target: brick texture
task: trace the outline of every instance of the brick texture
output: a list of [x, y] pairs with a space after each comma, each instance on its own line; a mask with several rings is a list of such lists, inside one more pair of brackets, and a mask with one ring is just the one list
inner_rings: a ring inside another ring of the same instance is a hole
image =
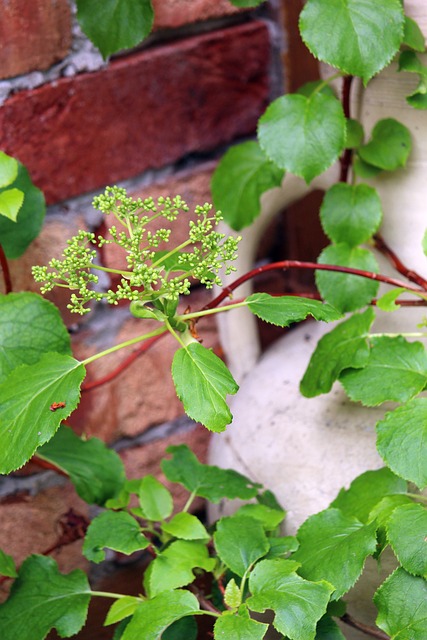
[[178, 27], [191, 23], [219, 17], [236, 13], [238, 9], [232, 5], [228, 0], [217, 0], [213, 3], [212, 0], [153, 0], [153, 6], [155, 15], [154, 28], [156, 29]]
[[0, 148], [21, 160], [28, 168], [34, 181], [44, 192], [49, 203], [61, 200], [175, 161], [192, 152], [209, 150], [236, 137], [252, 133], [268, 99], [268, 74], [269, 40], [267, 28], [262, 22], [254, 22], [213, 32], [144, 51], [115, 61], [105, 70], [60, 80], [56, 83], [12, 96], [0, 109]]
[[37, 70], [44, 70], [67, 55], [71, 42], [71, 14], [68, 0], [10, 0], [1, 3], [0, 26], [0, 78], [7, 78]]

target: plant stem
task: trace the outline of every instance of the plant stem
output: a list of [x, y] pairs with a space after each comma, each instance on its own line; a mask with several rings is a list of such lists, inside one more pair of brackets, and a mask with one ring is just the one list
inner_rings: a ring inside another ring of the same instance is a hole
[[[351, 85], [354, 77], [350, 75], [343, 78], [342, 95], [342, 104], [345, 117], [349, 118], [351, 117], [350, 102]], [[340, 159], [340, 182], [347, 182], [353, 154], [353, 149], [345, 149]]]
[[359, 630], [363, 633], [379, 640], [390, 640], [389, 636], [380, 630], [369, 626], [354, 619], [354, 618], [347, 613], [340, 617], [340, 620], [352, 627]]
[[0, 263], [3, 273], [3, 277], [5, 288], [5, 294], [12, 293], [12, 282], [8, 262], [3, 248], [0, 243]]
[[110, 348], [96, 354], [82, 361], [81, 364], [85, 365], [85, 366], [100, 358], [110, 354], [125, 347], [130, 346], [137, 343], [155, 336], [159, 336], [166, 333], [167, 329], [163, 326], [155, 330], [146, 334], [137, 337], [118, 344]]
[[196, 496], [196, 490], [194, 490], [190, 495], [185, 504], [183, 508], [182, 507], [182, 512], [187, 512], [189, 509]]
[[376, 234], [374, 237], [374, 247], [383, 254], [397, 271], [411, 281], [419, 285], [425, 290], [427, 290], [427, 281], [418, 273], [406, 267], [388, 245], [380, 234]]
[[231, 310], [247, 306], [246, 300], [244, 300], [217, 308], [202, 310], [198, 312], [184, 314], [177, 317], [181, 320], [184, 321], [192, 319], [196, 319], [213, 314]]
[[[92, 591], [92, 589], [89, 593], [93, 596], [109, 598], [117, 599], [121, 599], [126, 597], [130, 597], [125, 594], [119, 594], [110, 592]], [[137, 598], [143, 602], [142, 598]]]
[[423, 495], [424, 494], [407, 493], [406, 495], [411, 498], [427, 504], [427, 496]]

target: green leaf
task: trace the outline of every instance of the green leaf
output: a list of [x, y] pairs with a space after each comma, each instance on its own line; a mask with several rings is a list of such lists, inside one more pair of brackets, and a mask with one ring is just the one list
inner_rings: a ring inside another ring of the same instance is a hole
[[325, 304], [319, 301], [301, 297], [291, 296], [272, 296], [266, 293], [256, 293], [249, 296], [246, 301], [250, 311], [263, 320], [278, 326], [286, 327], [295, 322], [299, 322], [303, 320], [309, 315], [320, 321], [330, 322], [341, 318], [342, 314], [329, 304]]
[[333, 587], [325, 581], [317, 582], [310, 582], [303, 579], [294, 572], [294, 563], [287, 560], [273, 559], [259, 562], [249, 576], [249, 587], [252, 595], [246, 602], [251, 611], [262, 612], [269, 609], [275, 612], [274, 627], [281, 633], [292, 640], [315, 640], [316, 626], [319, 619], [324, 615]]
[[337, 183], [328, 190], [324, 197], [320, 211], [320, 215], [322, 226], [327, 236], [335, 243], [345, 243], [350, 246], [354, 247], [369, 240], [379, 227], [382, 217], [382, 208], [381, 201], [376, 190], [368, 185], [362, 184], [352, 185], [344, 183]]
[[5, 190], [0, 193], [0, 215], [5, 217], [14, 222], [16, 222], [18, 214], [23, 203], [24, 199], [24, 193], [15, 188]]
[[145, 601], [140, 604], [136, 610], [123, 635], [121, 640], [158, 640], [167, 627], [177, 620], [184, 617], [195, 614], [199, 611], [199, 604], [196, 597], [188, 591], [178, 590], [170, 592], [164, 592], [151, 599]]
[[357, 120], [351, 118], [347, 118], [346, 123], [346, 149], [355, 149], [359, 147], [363, 142], [364, 136], [364, 131], [361, 123]]
[[366, 406], [376, 406], [387, 401], [404, 402], [419, 394], [427, 383], [427, 356], [424, 345], [419, 342], [409, 342], [401, 336], [394, 337], [382, 336], [372, 338], [369, 358], [364, 368], [355, 370], [347, 369], [341, 373], [340, 380], [351, 400], [360, 402]]
[[177, 538], [188, 540], [209, 540], [210, 536], [206, 529], [197, 517], [186, 512], [177, 513], [169, 522], [164, 523], [162, 527], [163, 531]]
[[345, 146], [346, 122], [340, 102], [334, 97], [317, 92], [308, 97], [300, 94], [286, 95], [273, 101], [259, 121], [258, 136], [261, 147], [270, 159], [278, 166], [302, 178], [308, 183], [328, 168], [339, 156]]
[[374, 178], [380, 174], [382, 170], [369, 164], [365, 162], [356, 154], [353, 161], [353, 170], [355, 175], [364, 180], [368, 180]]
[[[344, 313], [356, 310], [370, 303], [377, 294], [379, 283], [368, 278], [342, 273], [336, 273], [328, 271], [316, 271], [316, 283], [322, 297], [330, 304]], [[342, 244], [330, 245], [322, 251], [318, 259], [318, 263], [342, 266], [374, 273], [378, 273], [378, 264], [373, 255], [369, 250]]]
[[243, 576], [246, 570], [253, 564], [267, 553], [269, 549], [269, 543], [261, 523], [257, 520], [246, 516], [236, 515], [223, 518], [218, 521], [216, 530], [214, 536], [214, 542], [216, 550], [221, 560], [235, 573], [239, 576]]
[[404, 292], [407, 290], [403, 287], [399, 287], [391, 290], [386, 293], [377, 300], [377, 307], [383, 311], [388, 312], [392, 312], [400, 308], [401, 305], [396, 303], [397, 298]]
[[37, 451], [37, 456], [49, 461], [68, 474], [78, 494], [85, 502], [102, 506], [110, 499], [118, 495], [125, 481], [125, 475], [124, 466], [119, 456], [115, 451], [110, 449], [98, 438], [83, 439], [76, 435], [69, 427], [62, 425], [53, 438]]
[[410, 131], [401, 123], [391, 118], [387, 118], [377, 122], [371, 134], [371, 140], [365, 145], [359, 148], [358, 153], [363, 160], [369, 164], [387, 171], [392, 171], [405, 166], [412, 148], [412, 143]]
[[[47, 353], [34, 365], [22, 365], [14, 369], [5, 381], [0, 384], [0, 396], [2, 400], [0, 407], [0, 472], [5, 474], [22, 466], [35, 452], [37, 448], [52, 438], [62, 421], [69, 416], [78, 405], [80, 394], [80, 386], [85, 376], [85, 367], [71, 356]], [[55, 403], [63, 405], [56, 410], [51, 410]]]
[[77, 0], [77, 16], [81, 27], [85, 33], [100, 50], [104, 58], [123, 49], [128, 49], [137, 45], [151, 32], [154, 16], [151, 0], [140, 0], [136, 2], [132, 0]]
[[424, 36], [418, 24], [414, 20], [409, 17], [405, 15], [404, 36], [402, 44], [407, 46], [416, 51], [421, 52], [421, 53], [425, 51], [425, 41]]
[[299, 544], [295, 536], [281, 536], [279, 537], [273, 537], [269, 538], [270, 549], [266, 557], [267, 558], [283, 557], [297, 550]]
[[231, 4], [237, 7], [245, 8], [254, 7], [258, 6], [264, 2], [266, 0], [229, 0]]
[[12, 183], [14, 182], [17, 176], [18, 172], [18, 161], [14, 158], [0, 151], [0, 188], [8, 187]]
[[427, 453], [425, 445], [427, 434], [427, 398], [416, 398], [399, 407], [393, 411], [387, 413], [384, 419], [377, 423], [377, 449], [381, 456], [389, 467], [398, 475], [414, 483], [422, 490], [427, 484]]
[[162, 635], [162, 640], [197, 640], [198, 634], [198, 627], [194, 617], [192, 616], [187, 616], [176, 621], [165, 630]]
[[284, 519], [286, 512], [281, 509], [271, 508], [262, 504], [244, 504], [234, 513], [237, 515], [250, 517], [260, 522], [266, 531], [274, 531]]
[[151, 543], [141, 532], [141, 528], [137, 521], [130, 514], [123, 512], [105, 511], [92, 520], [87, 531], [83, 546], [83, 553], [88, 560], [97, 563], [102, 562], [105, 558], [105, 553], [104, 548], [108, 548], [127, 555], [139, 550], [144, 549]]
[[177, 394], [182, 403], [187, 414], [193, 419], [200, 422], [210, 430], [218, 432], [223, 431], [232, 420], [232, 415], [226, 402], [226, 396], [237, 392], [238, 386], [223, 361], [214, 354], [212, 350], [208, 349], [197, 343], [192, 343], [186, 347], [177, 350], [174, 356], [172, 366], [172, 374]]
[[146, 475], [141, 482], [139, 492], [139, 499], [142, 510], [146, 519], [154, 521], [161, 521], [170, 516], [173, 509], [173, 501], [172, 496], [168, 489], [154, 477], [151, 475]]
[[259, 215], [261, 208], [260, 198], [265, 191], [280, 186], [284, 175], [284, 170], [279, 168], [267, 158], [256, 141], [248, 141], [229, 149], [219, 163], [213, 175], [211, 186], [214, 205], [216, 209], [221, 211], [227, 223], [235, 230], [239, 230], [250, 224]]
[[379, 611], [376, 624], [394, 640], [425, 640], [425, 634], [427, 626], [427, 583], [423, 578], [412, 576], [399, 567], [380, 587], [374, 597], [374, 602]]
[[387, 536], [395, 554], [404, 569], [409, 573], [421, 576], [427, 578], [427, 508], [417, 503], [397, 507], [393, 512], [390, 517], [387, 524]]
[[375, 519], [379, 527], [383, 527], [387, 522], [390, 516], [397, 507], [409, 504], [413, 504], [412, 498], [406, 494], [402, 493], [403, 494], [391, 495], [386, 496], [374, 506], [369, 515], [369, 520], [371, 521]]
[[335, 621], [329, 616], [325, 614], [319, 621], [316, 628], [316, 633], [315, 640], [346, 640], [345, 637]]
[[301, 393], [306, 397], [313, 397], [320, 394], [329, 392], [342, 371], [348, 367], [357, 368], [364, 367], [369, 357], [368, 333], [375, 317], [374, 311], [369, 307], [364, 313], [354, 315], [338, 325], [330, 332], [321, 338], [311, 358], [306, 371], [300, 384]]
[[258, 490], [262, 485], [253, 482], [241, 474], [231, 469], [222, 469], [216, 466], [202, 464], [186, 445], [169, 446], [165, 451], [172, 455], [172, 459], [164, 459], [161, 463], [162, 470], [169, 481], [182, 484], [188, 491], [215, 503], [220, 502], [223, 498], [248, 500], [256, 496]]
[[293, 554], [292, 559], [301, 563], [299, 574], [312, 581], [323, 579], [335, 586], [334, 599], [339, 598], [352, 587], [362, 572], [366, 557], [376, 552], [376, 522], [364, 526], [357, 518], [346, 516], [338, 509], [330, 508], [308, 518], [301, 526], [297, 533], [297, 537], [300, 543], [298, 550]]
[[152, 561], [144, 576], [144, 585], [151, 598], [163, 592], [185, 586], [193, 582], [195, 578], [193, 570], [200, 567], [206, 571], [212, 571], [216, 563], [216, 559], [209, 557], [209, 552], [206, 545], [201, 542], [182, 540], [178, 540], [173, 542]]
[[[403, 51], [399, 59], [399, 71], [404, 71], [416, 73], [419, 75], [419, 81], [418, 85], [412, 93], [407, 96], [406, 100], [412, 107], [420, 109], [427, 109], [427, 66], [423, 64], [417, 55], [412, 51]], [[424, 43], [424, 36], [422, 36], [423, 40]]]
[[7, 554], [0, 549], [0, 575], [14, 578], [18, 575], [15, 567], [15, 563], [13, 557]]
[[[1, 243], [7, 259], [15, 259], [20, 257], [39, 233], [42, 227], [46, 209], [45, 204], [44, 197], [41, 191], [34, 186], [27, 171], [23, 165], [18, 162], [18, 174], [13, 183], [9, 186], [24, 193], [24, 200], [19, 212], [16, 222], [0, 215], [0, 233]], [[0, 197], [4, 190], [0, 188]]]
[[49, 557], [33, 555], [26, 559], [20, 569], [18, 578], [13, 584], [9, 598], [5, 603], [0, 605], [0, 637], [9, 640], [44, 640], [51, 629], [55, 628], [61, 637], [68, 637], [78, 633], [85, 623], [90, 597], [90, 588], [86, 575], [80, 570], [76, 570], [66, 575], [60, 574], [55, 561]]
[[337, 97], [332, 87], [325, 83], [323, 80], [319, 79], [319, 80], [310, 81], [306, 83], [299, 87], [295, 93], [305, 96], [308, 98], [315, 92], [318, 92], [325, 95], [328, 95], [332, 97]]
[[35, 364], [43, 354], [51, 351], [66, 354], [71, 354], [70, 336], [56, 306], [35, 293], [24, 292], [22, 293], [11, 293], [7, 295], [0, 295], [0, 382], [4, 381], [13, 369], [22, 364]]
[[369, 80], [390, 62], [400, 47], [404, 33], [404, 14], [400, 0], [364, 0], [308, 0], [300, 16], [300, 32], [305, 43], [315, 57], [350, 75], [360, 76], [366, 85]]
[[141, 602], [141, 598], [130, 596], [124, 596], [124, 597], [117, 599], [110, 608], [104, 623], [104, 627], [105, 626], [116, 623], [128, 617], [133, 615], [137, 607]]
[[376, 470], [371, 470], [364, 473], [359, 476], [353, 481], [348, 489], [341, 489], [337, 497], [330, 506], [341, 510], [344, 515], [350, 517], [356, 517], [360, 522], [367, 523], [370, 519], [370, 514], [373, 508], [387, 495], [400, 493], [403, 494], [407, 491], [407, 483], [403, 480], [394, 474], [387, 468], [383, 468]]
[[214, 627], [214, 636], [215, 640], [244, 640], [262, 640], [267, 632], [269, 625], [254, 620], [247, 616], [240, 614], [230, 614], [230, 612], [225, 612], [216, 620]]
[[224, 593], [224, 601], [227, 606], [231, 609], [236, 609], [241, 606], [242, 598], [242, 593], [235, 581], [233, 577], [227, 584]]

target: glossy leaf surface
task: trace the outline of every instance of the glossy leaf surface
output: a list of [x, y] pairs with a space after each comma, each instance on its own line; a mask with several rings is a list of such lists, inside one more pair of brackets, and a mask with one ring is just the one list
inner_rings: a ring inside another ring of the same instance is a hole
[[142, 510], [146, 519], [155, 521], [159, 521], [163, 520], [171, 515], [173, 507], [173, 501], [172, 496], [168, 489], [152, 475], [147, 475], [142, 479], [139, 490], [139, 499]]
[[89, 526], [86, 535], [83, 547], [83, 552], [87, 559], [96, 563], [102, 562], [105, 558], [105, 553], [104, 548], [109, 548], [124, 554], [129, 555], [136, 551], [146, 548], [151, 543], [141, 532], [140, 524], [129, 514], [124, 512], [105, 511], [96, 517]]
[[268, 625], [249, 618], [251, 617], [238, 614], [232, 614], [226, 612], [217, 619], [214, 628], [214, 636], [215, 640], [225, 640], [229, 639], [238, 640], [262, 640], [268, 629]]
[[168, 533], [174, 537], [186, 540], [209, 540], [210, 537], [206, 529], [201, 522], [195, 515], [185, 512], [179, 512], [171, 520], [163, 524], [162, 528], [164, 532]]
[[425, 634], [427, 626], [427, 582], [423, 578], [413, 576], [399, 568], [383, 583], [374, 596], [374, 602], [379, 612], [376, 622], [378, 626], [394, 640], [425, 640]]
[[214, 542], [216, 550], [221, 560], [237, 575], [242, 576], [250, 566], [265, 555], [269, 549], [269, 543], [261, 523], [254, 519], [246, 516], [238, 515], [224, 518], [218, 521], [216, 531], [214, 535]]
[[396, 508], [391, 515], [387, 525], [387, 537], [399, 561], [405, 570], [409, 573], [422, 576], [427, 579], [427, 543], [426, 539], [427, 531], [427, 509], [422, 505], [418, 503], [408, 505], [404, 505]]
[[343, 316], [339, 311], [329, 304], [307, 298], [292, 296], [272, 296], [266, 293], [255, 293], [246, 299], [249, 309], [257, 316], [265, 321], [278, 326], [286, 327], [295, 322], [299, 322], [311, 316], [317, 320], [328, 322], [336, 320]]
[[387, 171], [392, 171], [405, 166], [412, 148], [411, 134], [405, 126], [396, 120], [390, 118], [379, 121], [372, 130], [371, 139], [367, 144], [359, 148], [358, 152], [360, 156], [366, 163]]
[[23, 203], [24, 199], [24, 195], [22, 191], [15, 188], [7, 189], [0, 192], [0, 215], [14, 222], [16, 222], [18, 214]]

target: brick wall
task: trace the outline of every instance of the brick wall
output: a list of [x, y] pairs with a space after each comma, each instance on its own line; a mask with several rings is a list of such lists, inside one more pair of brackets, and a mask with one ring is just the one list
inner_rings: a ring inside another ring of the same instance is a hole
[[[66, 239], [79, 228], [98, 229], [100, 220], [90, 207], [91, 198], [107, 184], [123, 183], [134, 196], [182, 195], [191, 206], [210, 200], [209, 184], [217, 159], [229, 144], [254, 134], [257, 121], [275, 92], [281, 89], [279, 50], [283, 38], [279, 0], [274, 0], [258, 11], [237, 11], [225, 0], [155, 0], [155, 32], [141, 48], [115, 57], [106, 63], [80, 31], [74, 17], [74, 7], [66, 0], [3, 0], [0, 21], [0, 148], [25, 163], [34, 181], [44, 192], [50, 209], [42, 232], [22, 258], [10, 263], [14, 290], [38, 290], [30, 277], [31, 264], [42, 264], [61, 251]], [[187, 442], [203, 460], [208, 444], [208, 433], [185, 417], [170, 380], [170, 364], [174, 346], [167, 338], [112, 382], [83, 394], [81, 405], [70, 420], [77, 432], [99, 436], [119, 450], [131, 478], [158, 471], [158, 463], [167, 444]], [[29, 466], [11, 478], [0, 480], [0, 547], [20, 561], [29, 551], [43, 552], [57, 536], [59, 518], [71, 507], [87, 516], [87, 508], [58, 476]], [[54, 292], [51, 297], [61, 310], [71, 331], [76, 357], [86, 357], [98, 349], [136, 335], [138, 324], [123, 307], [95, 310], [88, 318], [72, 317], [66, 310], [67, 298]], [[109, 372], [127, 353], [93, 363], [87, 377], [91, 381]], [[78, 542], [56, 554], [63, 568], [81, 565]], [[201, 326], [205, 344], [220, 352], [214, 322], [207, 319]], [[209, 294], [197, 288], [184, 303], [202, 307]], [[115, 254], [104, 253], [105, 264], [114, 265]]]

